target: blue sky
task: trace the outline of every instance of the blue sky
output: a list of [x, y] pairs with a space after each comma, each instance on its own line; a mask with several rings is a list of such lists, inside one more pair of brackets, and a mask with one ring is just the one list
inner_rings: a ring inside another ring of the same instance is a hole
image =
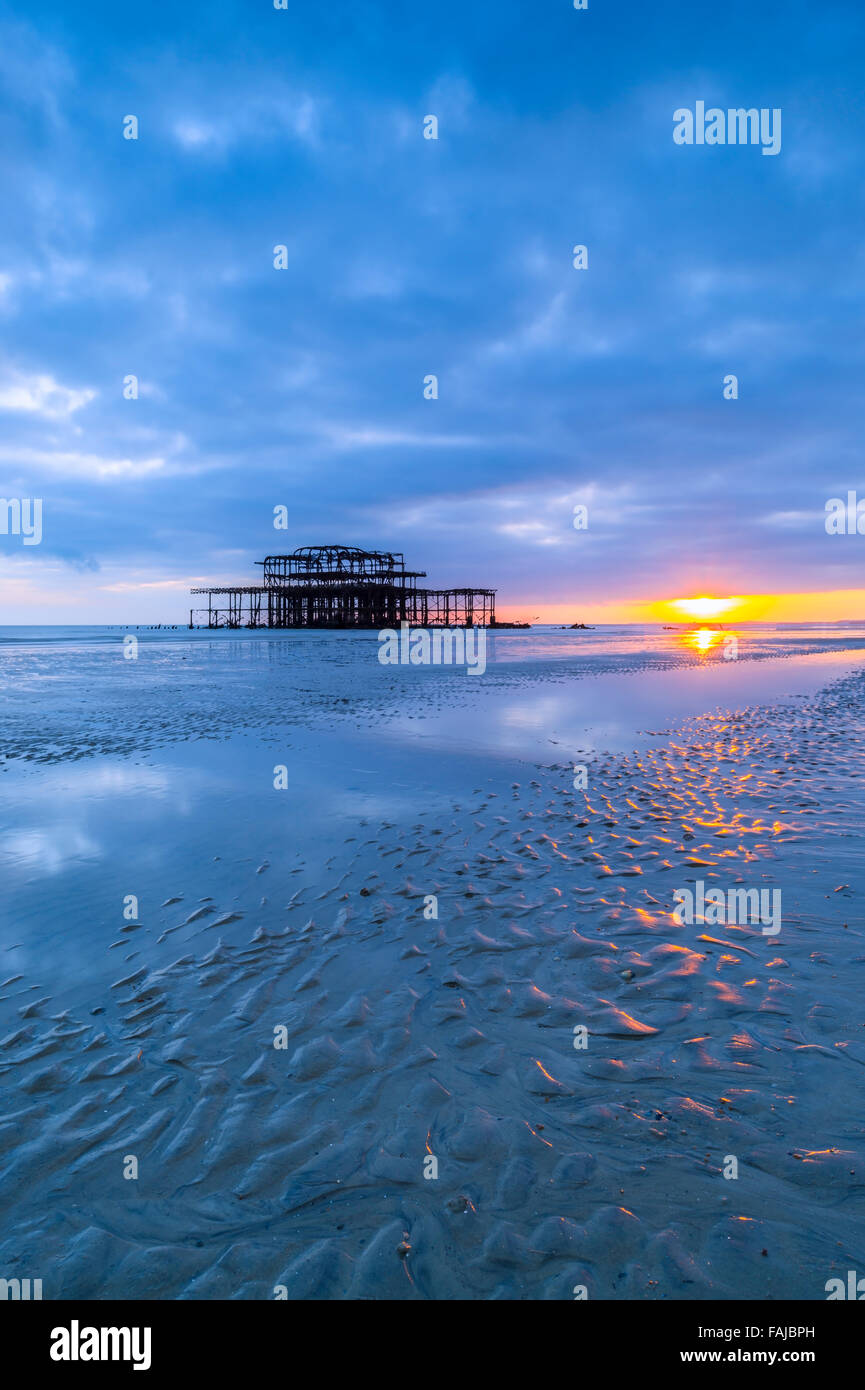
[[[184, 621], [191, 583], [254, 579], [254, 559], [299, 545], [338, 542], [399, 549], [435, 583], [497, 586], [501, 605], [533, 614], [560, 603], [579, 615], [601, 604], [702, 592], [862, 590], [865, 537], [826, 536], [825, 499], [865, 487], [862, 460], [865, 252], [862, 230], [865, 10], [859, 3], [732, 3], [722, 6], [595, 0], [581, 13], [567, 0], [362, 0], [168, 4], [0, 6], [0, 159], [5, 197], [0, 238], [0, 496], [43, 498], [43, 543], [0, 535], [0, 622]], [[677, 147], [672, 138], [674, 109], [706, 105], [782, 108], [783, 145], [775, 158], [754, 147]], [[289, 506], [289, 531], [273, 531], [273, 507]], [[589, 506], [589, 529], [573, 530], [574, 504]], [[738, 375], [739, 400], [722, 399], [725, 374]], [[139, 140], [123, 140], [123, 117], [138, 116]], [[572, 268], [574, 244], [588, 246], [588, 270]], [[423, 399], [426, 374], [439, 376], [439, 400]], [[127, 374], [140, 378], [139, 400], [122, 398]], [[423, 139], [425, 115], [438, 116], [439, 140]], [[288, 269], [273, 269], [276, 244], [288, 246]]]

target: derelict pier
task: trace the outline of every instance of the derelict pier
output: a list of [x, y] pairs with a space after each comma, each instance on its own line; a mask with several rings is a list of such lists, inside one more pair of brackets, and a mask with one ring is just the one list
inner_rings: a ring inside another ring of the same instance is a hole
[[472, 588], [433, 589], [417, 586], [417, 580], [426, 578], [426, 572], [406, 570], [403, 554], [331, 545], [300, 548], [289, 555], [273, 555], [258, 563], [263, 567], [262, 584], [246, 586], [224, 585], [193, 589], [191, 593], [208, 595], [208, 607], [190, 610], [190, 626], [246, 628], [394, 628], [404, 621], [415, 627], [454, 627], [495, 626], [495, 590]]

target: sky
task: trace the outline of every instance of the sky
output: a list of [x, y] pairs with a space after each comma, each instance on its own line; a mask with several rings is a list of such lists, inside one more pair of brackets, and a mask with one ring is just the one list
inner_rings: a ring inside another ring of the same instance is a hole
[[[303, 545], [338, 543], [401, 551], [432, 585], [496, 587], [500, 616], [619, 621], [661, 615], [660, 601], [688, 595], [749, 595], [751, 616], [865, 619], [865, 536], [826, 534], [826, 500], [865, 490], [862, 462], [865, 256], [863, 197], [865, 9], [858, 0], [688, 5], [661, 0], [481, 0], [303, 0], [119, 4], [0, 5], [0, 498], [42, 500], [42, 541], [0, 533], [0, 623], [187, 622], [193, 584], [257, 582], [256, 559]], [[674, 142], [674, 111], [705, 107], [781, 110], [782, 148]], [[287, 507], [287, 529], [273, 529], [276, 507]], [[424, 398], [428, 376], [438, 377], [438, 399]], [[573, 267], [575, 245], [586, 246], [586, 268]], [[724, 399], [728, 376], [737, 377], [738, 398]]]

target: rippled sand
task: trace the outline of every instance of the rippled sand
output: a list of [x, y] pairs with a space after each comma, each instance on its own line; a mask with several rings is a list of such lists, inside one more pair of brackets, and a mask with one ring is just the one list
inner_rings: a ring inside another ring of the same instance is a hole
[[[190, 897], [184, 880], [168, 885], [158, 912], [113, 933], [103, 952], [114, 978], [82, 1005], [61, 1008], [32, 970], [0, 980], [0, 1277], [42, 1277], [45, 1298], [273, 1298], [279, 1288], [290, 1298], [572, 1298], [575, 1285], [597, 1299], [825, 1299], [825, 1280], [865, 1266], [865, 965], [861, 846], [865, 674], [852, 674], [810, 700], [707, 714], [658, 733], [641, 752], [587, 756], [588, 789], [574, 790], [571, 765], [468, 783], [462, 796], [405, 824], [370, 816], [329, 860], [323, 886], [311, 887], [303, 865], [218, 852], [231, 871], [233, 893]], [[784, 928], [770, 939], [755, 926], [683, 926], [673, 919], [673, 890], [702, 878], [707, 884], [781, 888]], [[124, 1156], [138, 1157], [139, 1178], [123, 1179]], [[437, 896], [438, 920], [424, 916], [426, 895]], [[573, 1046], [578, 1025], [589, 1031], [585, 1050]], [[739, 1178], [722, 1176], [733, 1155]]]

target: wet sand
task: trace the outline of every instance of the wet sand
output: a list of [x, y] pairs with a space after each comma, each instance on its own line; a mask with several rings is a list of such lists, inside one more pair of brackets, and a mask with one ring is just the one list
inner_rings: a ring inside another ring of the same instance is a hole
[[[45, 1298], [291, 1298], [572, 1299], [575, 1285], [599, 1299], [825, 1299], [825, 1281], [865, 1267], [865, 919], [861, 908], [865, 673], [861, 651], [721, 668], [704, 685], [677, 651], [574, 671], [572, 657], [496, 669], [480, 697], [461, 673], [411, 672], [409, 685], [333, 643], [326, 682], [316, 687], [308, 666], [237, 653], [229, 671], [179, 643], [158, 657], [161, 672], [118, 668], [89, 696], [99, 652], [70, 664], [25, 652], [4, 694], [6, 739], [0, 857], [8, 887], [0, 957], [0, 1277], [42, 1278]], [[673, 917], [673, 890], [695, 882], [782, 889], [783, 930], [772, 939], [753, 926], [680, 925]], [[611, 690], [632, 681], [632, 727], [610, 728]], [[670, 717], [648, 727], [666, 704], [638, 693], [650, 677], [668, 689]], [[46, 705], [37, 727], [23, 709], [28, 686]], [[140, 896], [138, 921], [121, 918], [126, 893]], [[272, 789], [274, 764], [290, 768], [289, 790]], [[573, 788], [573, 762], [587, 766], [586, 790]]]

